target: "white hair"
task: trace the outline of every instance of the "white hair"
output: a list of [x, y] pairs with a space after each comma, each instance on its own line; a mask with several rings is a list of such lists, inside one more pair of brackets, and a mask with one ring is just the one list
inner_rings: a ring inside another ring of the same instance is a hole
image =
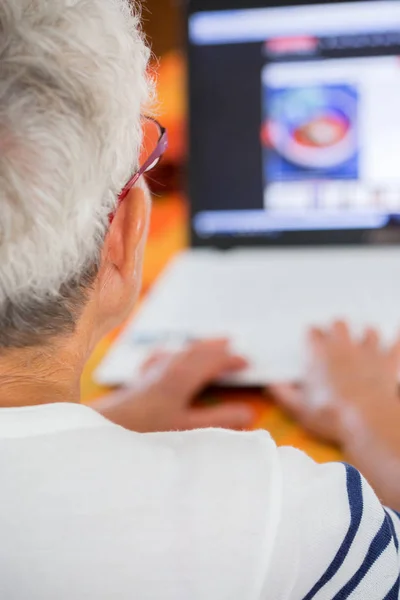
[[62, 286], [79, 279], [98, 259], [108, 222], [108, 216], [115, 206], [117, 195], [137, 166], [141, 135], [140, 115], [148, 99], [150, 87], [146, 71], [149, 53], [140, 30], [138, 16], [131, 8], [129, 0], [1, 0], [0, 7], [0, 329], [4, 324], [4, 314], [18, 316], [18, 306], [26, 308], [29, 303], [37, 307], [50, 299], [59, 300]]

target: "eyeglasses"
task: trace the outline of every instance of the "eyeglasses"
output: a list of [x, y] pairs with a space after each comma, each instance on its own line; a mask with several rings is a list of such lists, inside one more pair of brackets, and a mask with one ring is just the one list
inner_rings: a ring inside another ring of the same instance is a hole
[[[141, 165], [139, 169], [131, 178], [124, 187], [120, 194], [119, 193], [117, 208], [123, 201], [141, 176], [155, 168], [160, 161], [168, 146], [168, 135], [166, 129], [159, 124], [156, 120], [150, 117], [143, 117], [143, 133], [142, 148], [139, 163]], [[114, 214], [110, 216], [110, 223], [114, 216]]]

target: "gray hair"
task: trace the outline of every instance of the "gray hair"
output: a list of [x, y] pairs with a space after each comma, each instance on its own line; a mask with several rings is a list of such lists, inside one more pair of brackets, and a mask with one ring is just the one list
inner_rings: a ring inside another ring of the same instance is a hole
[[23, 346], [42, 343], [45, 339], [64, 331], [73, 331], [79, 310], [85, 298], [85, 291], [95, 277], [110, 212], [115, 208], [117, 195], [137, 165], [141, 136], [140, 115], [151, 88], [146, 72], [149, 53], [140, 30], [138, 16], [131, 8], [129, 0], [1, 0], [0, 7], [0, 346]]

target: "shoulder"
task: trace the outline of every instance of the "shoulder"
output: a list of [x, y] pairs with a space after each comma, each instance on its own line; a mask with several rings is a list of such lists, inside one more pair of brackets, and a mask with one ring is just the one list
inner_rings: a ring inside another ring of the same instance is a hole
[[151, 452], [154, 462], [181, 473], [181, 483], [184, 488], [192, 485], [201, 491], [203, 496], [231, 498], [231, 506], [246, 502], [250, 512], [257, 504], [266, 508], [268, 498], [274, 495], [274, 490], [280, 486], [279, 461], [276, 445], [268, 433], [263, 431], [245, 433], [214, 429], [186, 432], [178, 432], [158, 434], [147, 434], [140, 439], [140, 444]]
[[204, 429], [195, 431], [148, 434], [143, 435], [147, 444], [159, 444], [178, 453], [183, 460], [192, 459], [210, 461], [213, 457], [216, 464], [217, 457], [223, 464], [226, 460], [231, 463], [234, 456], [238, 465], [244, 463], [248, 465], [249, 461], [261, 459], [262, 463], [268, 458], [276, 457], [277, 448], [271, 437], [266, 431], [238, 432], [220, 429]]
[[[277, 590], [277, 597], [326, 600], [352, 597], [356, 600], [374, 600], [378, 598], [399, 598], [399, 571], [398, 532], [400, 524], [396, 514], [384, 508], [367, 482], [355, 468], [343, 463], [317, 464], [301, 452], [290, 448], [279, 449], [282, 478], [282, 508], [278, 538], [266, 583], [266, 590]], [[291, 577], [284, 581], [278, 574], [287, 560], [292, 564]]]

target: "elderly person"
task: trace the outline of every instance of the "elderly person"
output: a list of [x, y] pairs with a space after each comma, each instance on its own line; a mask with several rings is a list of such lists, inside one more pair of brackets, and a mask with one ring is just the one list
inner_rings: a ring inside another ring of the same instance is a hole
[[399, 597], [398, 515], [382, 506], [372, 489], [354, 468], [340, 464], [319, 466], [294, 448], [278, 449], [266, 432], [237, 433], [220, 430], [143, 434], [128, 430], [191, 428], [209, 423], [243, 425], [250, 417], [245, 407], [230, 407], [205, 413], [187, 407], [191, 396], [199, 387], [225, 370], [243, 368], [243, 360], [231, 355], [224, 340], [196, 346], [178, 357], [157, 357], [147, 368], [136, 389], [109, 397], [90, 409], [79, 404], [79, 381], [83, 366], [98, 339], [129, 314], [138, 294], [150, 203], [139, 176], [157, 161], [166, 143], [166, 134], [154, 121], [142, 119], [149, 96], [149, 81], [146, 75], [148, 52], [127, 0], [1, 0], [0, 5], [0, 454], [0, 599], [11, 600], [155, 599], [268, 600], [311, 598], [395, 599]]

